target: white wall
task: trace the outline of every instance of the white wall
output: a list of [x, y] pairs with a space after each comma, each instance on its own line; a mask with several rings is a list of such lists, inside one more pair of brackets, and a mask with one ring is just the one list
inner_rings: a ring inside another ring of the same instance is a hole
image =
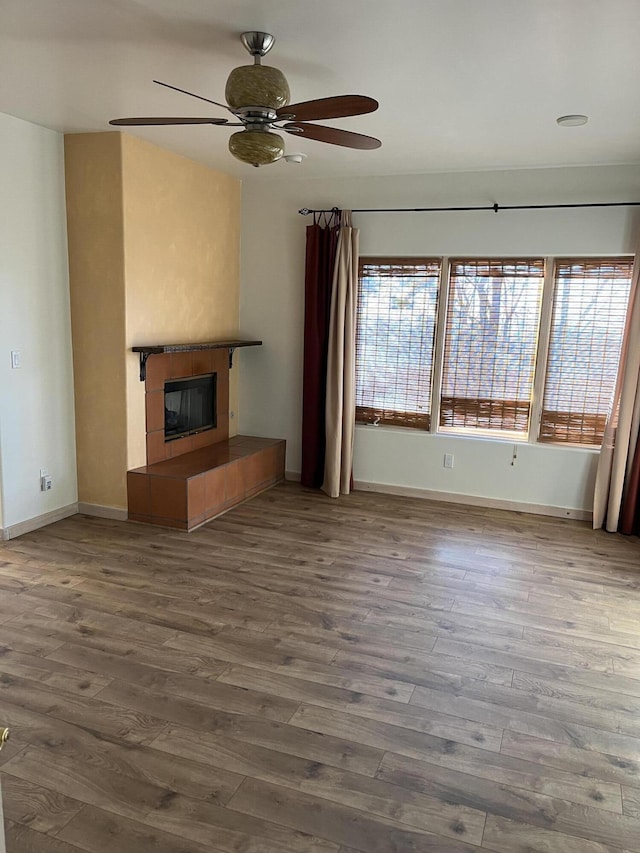
[[[270, 177], [245, 182], [243, 192], [241, 323], [242, 334], [263, 339], [264, 347], [243, 353], [240, 374], [240, 432], [287, 438], [287, 470], [300, 471], [305, 229], [311, 219], [296, 214], [300, 207], [360, 208], [583, 202], [640, 200], [640, 167], [630, 166], [415, 175], [327, 180], [302, 178], [304, 166], [276, 164]], [[512, 465], [513, 443], [439, 436], [389, 428], [361, 426], [356, 429], [354, 472], [356, 481], [429, 490], [560, 509], [589, 510], [597, 455], [593, 451], [534, 445], [519, 445], [517, 461]], [[362, 255], [579, 255], [634, 252], [640, 221], [640, 208], [451, 213], [354, 214], [354, 224], [361, 229]], [[444, 452], [455, 452], [455, 468], [447, 471], [442, 466]]]
[[[73, 504], [77, 501], [73, 393], [62, 135], [0, 113], [0, 485], [2, 496], [0, 527], [7, 529]], [[52, 492], [40, 492], [39, 468], [46, 467], [53, 478]], [[10, 350], [21, 351], [22, 368], [11, 369]]]

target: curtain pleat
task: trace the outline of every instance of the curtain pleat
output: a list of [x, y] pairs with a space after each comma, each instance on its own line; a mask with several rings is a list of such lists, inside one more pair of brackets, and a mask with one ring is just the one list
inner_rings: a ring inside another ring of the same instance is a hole
[[325, 452], [325, 412], [327, 359], [331, 297], [338, 237], [337, 217], [332, 216], [307, 227], [306, 232], [305, 293], [303, 389], [301, 482], [306, 487], [320, 488], [324, 478]]
[[635, 534], [640, 535], [640, 437], [636, 444], [635, 451], [625, 490], [625, 496], [623, 500], [620, 527], [620, 532], [624, 534]]
[[341, 217], [332, 290], [328, 347], [326, 401], [325, 416], [326, 452], [322, 488], [330, 497], [337, 497], [341, 494], [349, 494], [351, 488], [355, 423], [355, 382], [356, 324], [359, 242], [359, 231], [352, 227], [350, 211], [343, 211]]
[[[639, 261], [640, 253], [636, 253], [626, 326], [622, 346], [619, 370], [611, 409], [606, 423], [603, 442], [599, 458], [594, 496], [593, 526], [595, 530], [605, 526], [608, 532], [617, 532], [620, 526], [623, 502], [627, 500], [637, 501], [637, 479], [634, 499], [633, 490], [633, 469], [640, 425], [640, 290], [639, 283], [640, 265]], [[628, 514], [632, 517], [633, 511], [629, 510]]]

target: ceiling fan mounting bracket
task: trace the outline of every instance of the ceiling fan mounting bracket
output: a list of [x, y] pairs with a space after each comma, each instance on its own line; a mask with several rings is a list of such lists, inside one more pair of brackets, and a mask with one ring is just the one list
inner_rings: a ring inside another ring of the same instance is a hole
[[275, 43], [275, 38], [273, 35], [259, 31], [248, 31], [241, 35], [242, 43], [246, 49], [254, 58], [255, 64], [260, 64], [260, 59], [269, 52]]

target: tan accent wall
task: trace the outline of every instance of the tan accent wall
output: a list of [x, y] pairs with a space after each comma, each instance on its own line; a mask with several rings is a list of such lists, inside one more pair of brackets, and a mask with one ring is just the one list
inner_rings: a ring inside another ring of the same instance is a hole
[[78, 489], [79, 501], [109, 506], [126, 507], [127, 438], [125, 335], [125, 293], [122, 188], [122, 158], [121, 133], [110, 133], [69, 135], [65, 137], [65, 171], [68, 235], [71, 314], [73, 348]]
[[[126, 509], [126, 471], [145, 464], [145, 429], [144, 384], [139, 381], [138, 357], [129, 350], [135, 344], [194, 342], [232, 336], [238, 333], [240, 222], [240, 181], [131, 136], [112, 132], [95, 134], [74, 134], [65, 136], [65, 151], [75, 386], [79, 501]], [[231, 372], [230, 407], [237, 415], [237, 368]], [[236, 416], [230, 424], [233, 435]]]
[[[122, 135], [123, 161], [126, 293], [126, 347], [155, 343], [196, 342], [234, 337], [239, 331], [240, 181], [132, 136]], [[145, 465], [145, 427], [144, 384], [139, 382], [138, 357], [129, 352], [127, 359], [128, 469]], [[237, 372], [235, 368], [230, 375], [230, 409], [237, 414]], [[230, 435], [236, 434], [236, 416], [230, 423]]]

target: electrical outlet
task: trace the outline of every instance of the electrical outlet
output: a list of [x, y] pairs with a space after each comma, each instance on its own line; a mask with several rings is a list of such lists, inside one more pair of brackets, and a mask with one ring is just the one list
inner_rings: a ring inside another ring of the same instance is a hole
[[51, 475], [45, 474], [41, 476], [40, 484], [41, 482], [41, 491], [45, 492], [51, 490], [52, 490], [53, 486], [52, 479]]
[[452, 469], [454, 466], [454, 455], [448, 453], [444, 455], [444, 460], [443, 465], [445, 468]]

